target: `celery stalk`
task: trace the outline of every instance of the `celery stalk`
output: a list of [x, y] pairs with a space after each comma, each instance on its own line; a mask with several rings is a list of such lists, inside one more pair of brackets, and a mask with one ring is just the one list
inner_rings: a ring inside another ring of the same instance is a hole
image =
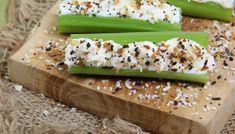
[[123, 76], [136, 77], [140, 77], [157, 78], [172, 79], [179, 80], [195, 82], [202, 83], [207, 83], [208, 79], [208, 74], [192, 74], [175, 72], [165, 71], [159, 72], [159, 73], [155, 71], [146, 71], [140, 72], [140, 70], [121, 69], [117, 72], [116, 70], [110, 69], [93, 67], [83, 66], [71, 66], [68, 71], [72, 74], [80, 74], [91, 75], [95, 75], [114, 76]]
[[229, 22], [232, 20], [232, 8], [225, 8], [220, 5], [213, 2], [201, 3], [197, 2], [190, 0], [192, 1], [186, 0], [168, 0], [166, 1], [170, 3], [181, 8], [183, 12], [182, 11], [183, 15], [193, 16], [196, 17], [200, 17], [204, 18], [220, 20], [224, 21]]
[[58, 18], [58, 31], [61, 33], [110, 33], [127, 32], [156, 31], [180, 31], [181, 29], [181, 24], [171, 24], [167, 22], [160, 22], [153, 24], [152, 24], [148, 22], [135, 19], [128, 18], [108, 17], [93, 17], [81, 15], [60, 15]]
[[10, 0], [0, 0], [0, 4], [1, 2], [0, 7], [0, 28], [4, 27], [5, 26], [6, 26], [8, 19], [8, 9], [10, 2]]
[[208, 47], [208, 33], [204, 32], [134, 32], [132, 33], [114, 33], [96, 34], [71, 34], [71, 37], [74, 38], [88, 38], [96, 40], [94, 39], [112, 40], [118, 43], [123, 44], [127, 44], [132, 42], [141, 41], [146, 41], [159, 42], [168, 40], [174, 38], [181, 38], [179, 37], [190, 39], [197, 42], [197, 43], [206, 48]]
[[[124, 33], [102, 34], [74, 34], [70, 36], [73, 38], [88, 38], [95, 39], [112, 40], [121, 44], [124, 45], [128, 43], [139, 41], [151, 41], [156, 42], [165, 41], [169, 39], [181, 37], [187, 38], [193, 40], [197, 42], [204, 47], [208, 47], [208, 34], [204, 32], [141, 32], [139, 33]], [[88, 66], [77, 66], [75, 65], [71, 67], [67, 70], [72, 74], [79, 74], [96, 75], [117, 76], [143, 77], [158, 78], [172, 79], [179, 80], [189, 81], [201, 83], [206, 83], [208, 80], [208, 75], [207, 73], [203, 74], [193, 74], [169, 71], [155, 72], [157, 71], [146, 71], [140, 72], [140, 70], [122, 69], [118, 71], [114, 70], [115, 69], [100, 68]]]

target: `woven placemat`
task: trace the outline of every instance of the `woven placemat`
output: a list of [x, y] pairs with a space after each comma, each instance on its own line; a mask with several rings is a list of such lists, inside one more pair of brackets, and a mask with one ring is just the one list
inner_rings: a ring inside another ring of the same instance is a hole
[[[57, 0], [12, 0], [9, 14], [10, 18], [9, 17], [10, 22], [7, 27], [0, 30], [0, 76], [1, 74], [0, 88], [0, 134], [11, 134], [52, 133], [88, 133], [102, 133], [139, 134], [146, 133], [140, 127], [120, 119], [118, 116], [112, 119], [104, 119], [92, 115], [75, 108], [71, 108], [47, 98], [43, 95], [26, 89], [21, 86], [11, 82], [8, 77], [7, 70], [7, 58], [15, 51], [19, 48], [27, 37], [31, 29], [38, 23], [40, 19], [52, 6]], [[223, 134], [235, 133], [235, 111], [221, 132]]]

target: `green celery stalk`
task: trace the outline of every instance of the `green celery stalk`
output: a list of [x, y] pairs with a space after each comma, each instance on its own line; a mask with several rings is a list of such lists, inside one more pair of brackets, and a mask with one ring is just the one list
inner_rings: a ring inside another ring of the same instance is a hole
[[126, 32], [130, 32], [159, 31], [180, 31], [181, 29], [181, 24], [171, 24], [167, 22], [160, 22], [153, 24], [152, 24], [148, 22], [135, 19], [128, 18], [108, 17], [93, 17], [81, 15], [62, 15], [58, 16], [58, 31], [61, 33], [111, 33]]
[[71, 34], [71, 37], [75, 39], [78, 38], [89, 38], [95, 40], [95, 39], [112, 40], [118, 43], [123, 44], [127, 44], [133, 42], [142, 41], [146, 41], [159, 42], [168, 40], [174, 38], [181, 38], [179, 37], [190, 39], [197, 42], [197, 43], [206, 48], [208, 47], [208, 33], [204, 32], [133, 32], [131, 33], [113, 33], [95, 34]]
[[[194, 40], [200, 44], [204, 47], [208, 47], [208, 34], [204, 32], [143, 32], [145, 33], [139, 32], [141, 33], [128, 33], [98, 34], [74, 34], [70, 36], [73, 38], [88, 38], [95, 39], [112, 40], [121, 44], [124, 45], [131, 42], [142, 41], [151, 41], [158, 42], [165, 41], [172, 38], [182, 37]], [[95, 75], [116, 76], [121, 76], [140, 77], [161, 78], [167, 79], [171, 79], [189, 81], [201, 83], [205, 84], [208, 80], [208, 75], [207, 73], [203, 74], [195, 74], [183, 73], [167, 71], [158, 72], [154, 71], [145, 71], [141, 72], [138, 70], [125, 69], [121, 69], [117, 72], [115, 69], [100, 68], [88, 66], [77, 66], [75, 65], [71, 67], [67, 70], [72, 74], [80, 74]]]
[[232, 13], [233, 9], [231, 8], [225, 8], [218, 4], [213, 2], [201, 3], [197, 2], [190, 0], [192, 1], [186, 0], [168, 0], [166, 1], [172, 4], [181, 8], [183, 12], [182, 11], [183, 15], [198, 17], [206, 18], [211, 19], [221, 20], [226, 22], [230, 22], [232, 19]]
[[10, 2], [10, 0], [0, 0], [0, 4], [1, 2], [0, 7], [0, 28], [4, 27], [5, 26], [6, 26], [8, 19], [8, 9]]
[[159, 73], [155, 71], [146, 71], [140, 72], [140, 70], [121, 69], [120, 69], [118, 73], [116, 70], [112, 69], [101, 68], [84, 66], [71, 66], [68, 71], [72, 74], [77, 74], [94, 75], [113, 76], [122, 76], [137, 77], [156, 78], [172, 79], [179, 80], [195, 82], [206, 84], [208, 80], [208, 75], [207, 73], [203, 74], [192, 74], [175, 72], [165, 71], [159, 72]]

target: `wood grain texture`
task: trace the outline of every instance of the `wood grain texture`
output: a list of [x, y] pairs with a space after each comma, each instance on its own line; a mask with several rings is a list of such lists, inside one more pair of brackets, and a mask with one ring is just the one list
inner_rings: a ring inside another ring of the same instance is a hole
[[[21, 84], [30, 89], [34, 90], [63, 103], [67, 105], [71, 105], [88, 112], [103, 117], [112, 117], [117, 115], [124, 119], [136, 124], [142, 127], [146, 130], [154, 133], [173, 134], [203, 134], [208, 133], [212, 134], [217, 133], [221, 130], [235, 106], [235, 83], [230, 83], [227, 81], [221, 81], [215, 86], [209, 86], [209, 88], [200, 92], [198, 96], [200, 98], [195, 107], [195, 109], [201, 109], [206, 103], [205, 96], [209, 93], [222, 98], [220, 102], [221, 104], [215, 111], [207, 112], [200, 112], [200, 118], [192, 116], [191, 114], [193, 110], [189, 108], [179, 108], [171, 113], [168, 112], [173, 110], [173, 107], [167, 107], [165, 102], [170, 99], [170, 96], [175, 94], [174, 90], [164, 97], [163, 101], [160, 105], [162, 109], [157, 109], [156, 104], [152, 102], [146, 102], [142, 103], [135, 100], [136, 96], [128, 96], [128, 89], [124, 88], [116, 94], [113, 94], [106, 90], [100, 90], [98, 91], [94, 85], [102, 85], [101, 79], [109, 79], [109, 86], [114, 86], [116, 80], [121, 80], [125, 82], [126, 78], [112, 77], [87, 76], [73, 75], [68, 74], [66, 71], [58, 71], [57, 69], [47, 70], [43, 61], [36, 59], [32, 60], [32, 62], [28, 63], [23, 62], [22, 59], [26, 54], [40, 42], [44, 42], [50, 39], [57, 39], [67, 37], [66, 35], [52, 34], [45, 34], [45, 30], [51, 30], [53, 26], [55, 26], [57, 22], [57, 8], [58, 4], [56, 4], [42, 20], [40, 26], [36, 27], [30, 36], [20, 50], [10, 57], [8, 64], [9, 73], [11, 80]], [[195, 24], [200, 26], [207, 25], [211, 25], [210, 21], [203, 21], [199, 23], [191, 23], [185, 24], [184, 29], [186, 30], [189, 28], [194, 29]], [[234, 79], [231, 73], [226, 79]], [[217, 63], [219, 64], [217, 68], [222, 68], [221, 63]], [[226, 70], [221, 70], [221, 74], [226, 73]], [[155, 80], [160, 83], [167, 83], [162, 81]], [[146, 79], [145, 82], [151, 81], [151, 79]], [[153, 92], [151, 89], [147, 92]], [[88, 84], [90, 83], [95, 83], [92, 85]], [[211, 79], [215, 79], [212, 76]]]

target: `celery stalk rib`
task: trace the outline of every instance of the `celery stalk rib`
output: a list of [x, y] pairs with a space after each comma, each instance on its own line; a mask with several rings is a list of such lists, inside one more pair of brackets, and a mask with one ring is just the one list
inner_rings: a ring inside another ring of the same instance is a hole
[[129, 32], [136, 32], [147, 31], [145, 32], [152, 31], [180, 31], [181, 29], [181, 24], [171, 24], [167, 22], [160, 22], [153, 24], [152, 24], [148, 22], [135, 19], [128, 18], [108, 17], [93, 17], [81, 15], [60, 15], [58, 18], [58, 31], [61, 33], [108, 33]]
[[0, 4], [1, 2], [0, 7], [0, 28], [4, 27], [5, 26], [6, 26], [8, 19], [8, 9], [10, 1], [11, 0], [0, 0]]
[[[78, 38], [88, 38], [95, 39], [112, 40], [119, 43], [123, 45], [133, 42], [140, 41], [149, 41], [158, 42], [165, 41], [169, 39], [183, 37], [183, 38], [187, 38], [193, 40], [197, 42], [204, 47], [208, 47], [208, 34], [204, 32], [140, 32], [138, 33], [118, 33], [108, 34], [110, 33], [102, 34], [72, 34], [71, 37], [75, 39]], [[208, 75], [207, 73], [203, 74], [193, 74], [177, 72], [165, 71], [160, 72], [152, 71], [146, 71], [140, 72], [140, 70], [122, 69], [121, 68], [118, 72], [114, 69], [100, 68], [88, 66], [77, 66], [75, 65], [71, 67], [67, 70], [72, 74], [79, 74], [96, 75], [117, 76], [143, 77], [156, 78], [172, 79], [179, 80], [196, 82], [201, 83], [206, 83], [208, 80]]]
[[168, 0], [166, 1], [172, 4], [181, 8], [183, 12], [182, 11], [183, 15], [198, 17], [201, 17], [211, 19], [221, 20], [223, 21], [230, 22], [232, 19], [232, 8], [225, 8], [220, 5], [213, 2], [201, 3], [193, 1], [185, 0]]
[[75, 39], [78, 38], [86, 38], [95, 39], [112, 40], [118, 43], [122, 44], [126, 44], [138, 41], [146, 41], [159, 42], [168, 40], [174, 38], [185, 38], [190, 39], [197, 42], [197, 43], [206, 48], [208, 47], [208, 33], [204, 32], [135, 32], [131, 33], [114, 33], [96, 34], [71, 34], [71, 37]]
[[208, 80], [208, 74], [191, 74], [174, 72], [166, 71], [159, 72], [159, 73], [155, 71], [146, 71], [140, 72], [139, 70], [121, 69], [117, 73], [115, 70], [111, 69], [99, 68], [95, 67], [81, 66], [71, 66], [68, 71], [72, 74], [80, 74], [91, 75], [95, 75], [114, 76], [122, 76], [137, 77], [141, 77], [156, 78], [173, 79], [178, 80], [189, 81], [193, 82], [204, 83], [205, 84]]

